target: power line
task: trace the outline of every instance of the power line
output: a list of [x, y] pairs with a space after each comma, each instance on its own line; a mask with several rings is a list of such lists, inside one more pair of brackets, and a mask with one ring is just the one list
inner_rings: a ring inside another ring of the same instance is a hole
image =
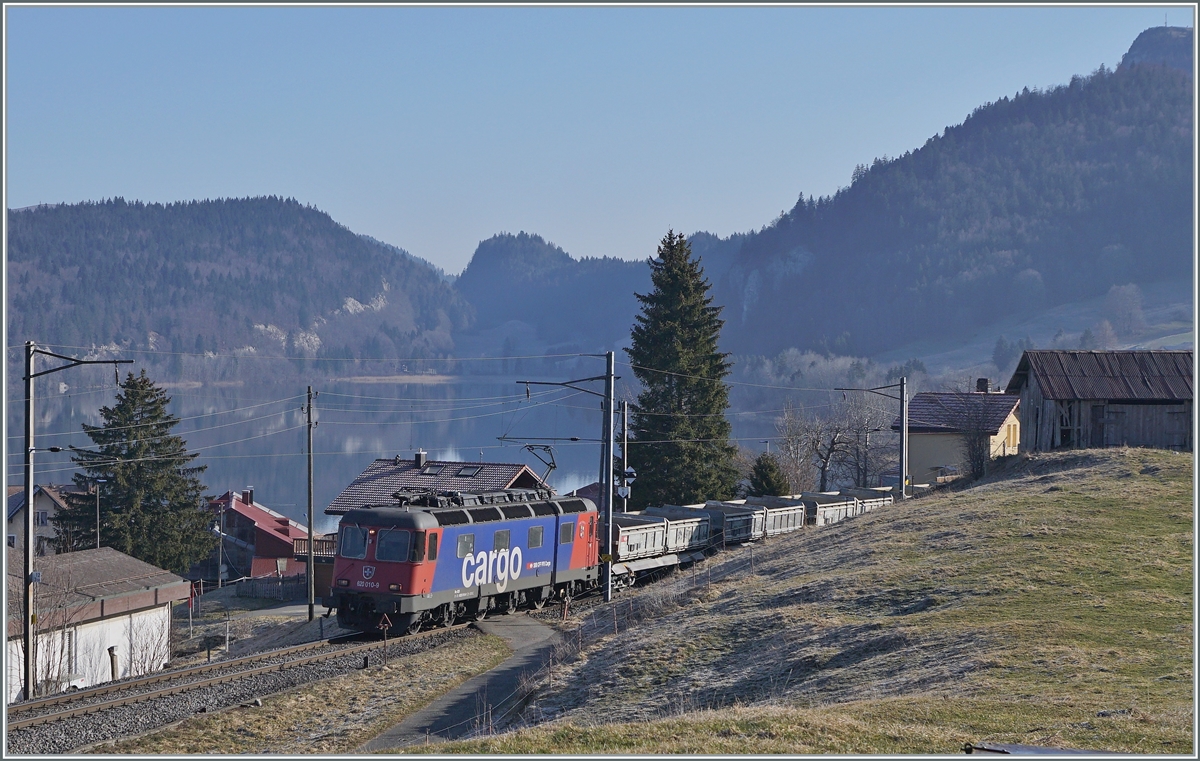
[[632, 369], [690, 379], [727, 384], [725, 385], [783, 390], [816, 392], [836, 390], [832, 387], [801, 387], [783, 386], [734, 381], [687, 374], [679, 373], [636, 365], [622, 362], [618, 363], [627, 366]]
[[[292, 401], [301, 397], [303, 395], [297, 395], [292, 397], [288, 397], [258, 404], [250, 405], [180, 418], [176, 418], [175, 423], [224, 414], [255, 409], [260, 407]], [[93, 426], [107, 431], [130, 430], [138, 428], [162, 425], [162, 421], [155, 423], [146, 423], [123, 426], [106, 427], [102, 426]], [[69, 431], [71, 432], [47, 433], [40, 433], [40, 437], [76, 435], [81, 431]], [[21, 438], [18, 436], [8, 436], [9, 439]], [[262, 418], [255, 418], [251, 420], [264, 419]], [[272, 414], [286, 414], [282, 412]], [[250, 422], [248, 420], [236, 422]], [[209, 430], [207, 429], [195, 429], [199, 430]]]
[[[518, 410], [499, 410], [499, 411], [469, 416], [444, 418], [429, 420], [409, 421], [413, 423], [430, 423], [453, 422], [463, 420], [468, 420], [507, 414]], [[334, 421], [324, 420], [325, 425], [344, 426], [379, 425], [398, 424], [407, 424], [406, 422], [388, 423], [381, 423], [377, 421]], [[551, 405], [555, 401], [546, 401], [528, 405], [523, 408], [527, 410], [536, 407]], [[571, 394], [562, 398], [569, 398], [578, 394]]]
[[[146, 443], [203, 432], [264, 420], [286, 414], [290, 411], [283, 411], [244, 420], [239, 420], [208, 427], [166, 433], [161, 435], [135, 439], [136, 443]], [[52, 434], [40, 434], [44, 437], [70, 435], [80, 435], [81, 431]], [[121, 430], [120, 428], [106, 428], [98, 426], [95, 429], [104, 431]], [[22, 453], [10, 453], [8, 457], [23, 457]], [[162, 422], [155, 425], [163, 425]]]
[[[425, 397], [386, 397], [346, 394], [334, 392], [322, 392], [323, 395], [347, 398], [406, 402], [417, 401], [430, 401]], [[478, 401], [508, 399], [522, 399], [527, 397], [524, 393], [515, 393], [494, 396], [476, 397], [460, 397], [456, 401]], [[556, 389], [537, 392], [533, 395], [554, 393]]]
[[[322, 406], [322, 410], [330, 410], [355, 413], [408, 412], [416, 408], [417, 402], [425, 406], [420, 406], [420, 411], [441, 411], [457, 409], [476, 409], [494, 406], [517, 403], [527, 401], [524, 394], [501, 397], [494, 397], [495, 401], [486, 401], [490, 397], [481, 397], [477, 399], [436, 399], [414, 400], [407, 406], [379, 406], [365, 405], [359, 406], [341, 405], [331, 406], [327, 404]], [[543, 397], [553, 393], [558, 393], [556, 389], [551, 391], [541, 392], [530, 397]], [[485, 401], [479, 404], [457, 404], [457, 402], [477, 401]], [[431, 405], [444, 405], [436, 407]]]
[[[785, 412], [787, 408], [782, 409], [738, 411], [728, 411], [721, 413], [666, 413], [634, 411], [643, 416], [678, 417], [690, 418], [695, 417], [714, 417], [748, 415], [772, 414]], [[601, 408], [584, 407], [576, 405], [557, 405], [565, 408], [589, 411], [597, 411]], [[824, 404], [820, 405], [806, 405], [803, 409], [821, 409], [836, 406], [833, 404]]]
[[[106, 460], [98, 461], [97, 465], [120, 465], [160, 461], [174, 461], [187, 459], [191, 456], [196, 455], [193, 459], [207, 459], [200, 452], [268, 437], [306, 427], [302, 424], [299, 425], [255, 435], [240, 439], [196, 448], [187, 450], [180, 454], [167, 456], [154, 456], [137, 458]], [[86, 466], [82, 463], [75, 466], [55, 468], [40, 468], [39, 471], [43, 473], [64, 472], [74, 471]]]
[[[179, 352], [144, 349], [118, 348], [114, 353], [160, 356], [169, 356], [266, 360], [275, 360], [317, 362], [400, 362], [404, 363], [437, 362], [479, 362], [595, 357], [601, 355], [578, 353], [552, 354], [497, 357], [446, 357], [436, 358], [422, 357], [370, 358], [269, 355], [256, 353], [250, 354], [229, 354], [213, 352]], [[92, 352], [106, 349], [104, 347], [45, 344], [37, 344], [48, 348], [81, 350]]]
[[[195, 458], [195, 462], [207, 462], [216, 460], [237, 459], [263, 459], [307, 457], [305, 452], [269, 453], [226, 455], [201, 454]], [[393, 447], [388, 449], [365, 449], [352, 452], [338, 451], [314, 452], [314, 457], [350, 457], [362, 455], [381, 455], [392, 456], [397, 452]], [[463, 444], [458, 446], [446, 447], [446, 449], [455, 449], [474, 450], [519, 449], [519, 447], [491, 444]], [[70, 472], [80, 469], [74, 466], [62, 466], [55, 468], [39, 468], [39, 473], [51, 473]], [[132, 462], [149, 461], [154, 458], [144, 458], [140, 460], [122, 460], [121, 463]], [[573, 442], [561, 446], [575, 446], [579, 444]], [[303, 425], [286, 430], [294, 430], [305, 427]]]

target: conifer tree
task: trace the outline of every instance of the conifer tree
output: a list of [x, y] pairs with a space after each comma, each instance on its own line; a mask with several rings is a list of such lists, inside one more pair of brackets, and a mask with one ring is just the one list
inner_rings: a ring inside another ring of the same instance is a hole
[[752, 496], [781, 496], [789, 493], [789, 483], [778, 461], [773, 455], [764, 452], [755, 459], [751, 472], [748, 494]]
[[75, 476], [74, 483], [86, 493], [67, 495], [67, 508], [58, 512], [54, 518], [61, 548], [69, 551], [96, 547], [96, 486], [100, 487], [100, 543], [147, 562], [180, 573], [186, 573], [192, 564], [208, 556], [218, 541], [210, 530], [211, 516], [202, 504], [204, 487], [199, 478], [206, 466], [189, 465], [198, 455], [187, 452], [185, 440], [169, 432], [180, 421], [166, 410], [170, 399], [143, 371], [136, 377], [130, 372], [120, 386], [115, 406], [100, 409], [103, 426], [82, 425], [95, 446], [92, 450], [72, 446], [73, 460], [84, 472]]
[[721, 307], [712, 306], [709, 285], [684, 236], [669, 230], [650, 263], [653, 292], [636, 296], [642, 307], [632, 331], [631, 347], [626, 350], [642, 389], [632, 415], [630, 458], [639, 475], [631, 498], [634, 509], [653, 504], [686, 504], [733, 497], [736, 485], [735, 449], [728, 440], [732, 428], [723, 414], [728, 407], [728, 390], [722, 380], [731, 372], [727, 354], [718, 351], [718, 341], [723, 322], [720, 318]]

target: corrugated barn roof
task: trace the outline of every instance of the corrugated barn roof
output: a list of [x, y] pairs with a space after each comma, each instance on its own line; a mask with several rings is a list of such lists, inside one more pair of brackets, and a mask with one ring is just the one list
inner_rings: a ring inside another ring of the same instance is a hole
[[1006, 389], [1008, 393], [1019, 393], [1032, 376], [1036, 378], [1043, 397], [1052, 400], [1078, 399], [1124, 401], [1184, 401], [1193, 399], [1193, 351], [1155, 350], [1089, 351], [1031, 350], [1024, 353]]

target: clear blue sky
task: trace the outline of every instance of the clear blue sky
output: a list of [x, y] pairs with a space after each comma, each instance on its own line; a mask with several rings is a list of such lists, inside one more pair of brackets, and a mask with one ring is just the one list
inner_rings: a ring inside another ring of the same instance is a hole
[[501, 231], [538, 233], [577, 256], [649, 257], [668, 228], [727, 235], [759, 228], [793, 205], [799, 193], [828, 195], [847, 183], [856, 164], [914, 149], [976, 107], [1025, 87], [1048, 87], [1118, 62], [1139, 32], [1153, 25], [1193, 26], [1191, 7], [943, 8], [590, 8], [6, 7], [5, 193], [8, 208], [113, 197], [157, 201], [277, 194], [315, 205], [349, 228], [399, 246], [455, 273], [464, 267], [479, 241]]

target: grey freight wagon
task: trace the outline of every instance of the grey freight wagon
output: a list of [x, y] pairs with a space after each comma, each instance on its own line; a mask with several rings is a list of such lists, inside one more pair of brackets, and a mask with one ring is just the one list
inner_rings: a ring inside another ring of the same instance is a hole
[[808, 520], [807, 512], [808, 508], [802, 500], [771, 496], [750, 496], [745, 499], [745, 506], [760, 506], [765, 509], [765, 535], [769, 537], [802, 529]]
[[867, 488], [852, 487], [841, 489], [840, 494], [858, 499], [862, 504], [863, 512], [868, 512], [874, 509], [892, 505], [894, 500], [890, 489], [882, 488]]
[[710, 500], [703, 505], [689, 506], [694, 509], [706, 511], [713, 520], [714, 543], [719, 540], [726, 544], [741, 543], [760, 539], [765, 536], [766, 510], [760, 506], [755, 506]]
[[709, 519], [710, 543], [713, 547], [719, 547], [729, 544], [739, 544], [760, 538], [764, 535], [765, 511], [736, 504], [727, 503], [713, 500], [706, 503], [681, 506], [664, 506], [652, 510], [657, 514], [666, 514], [669, 510], [681, 515], [696, 514], [705, 516]]
[[861, 502], [852, 496], [829, 494], [818, 492], [805, 492], [800, 495], [803, 500], [813, 505], [815, 514], [815, 526], [821, 526], [830, 525], [858, 515], [865, 511], [862, 506]]
[[695, 512], [679, 506], [665, 505], [646, 508], [642, 514], [649, 516], [661, 516], [667, 520], [667, 529], [666, 548], [668, 552], [679, 553], [694, 550], [702, 550], [709, 545], [710, 527], [711, 521], [708, 515]]

